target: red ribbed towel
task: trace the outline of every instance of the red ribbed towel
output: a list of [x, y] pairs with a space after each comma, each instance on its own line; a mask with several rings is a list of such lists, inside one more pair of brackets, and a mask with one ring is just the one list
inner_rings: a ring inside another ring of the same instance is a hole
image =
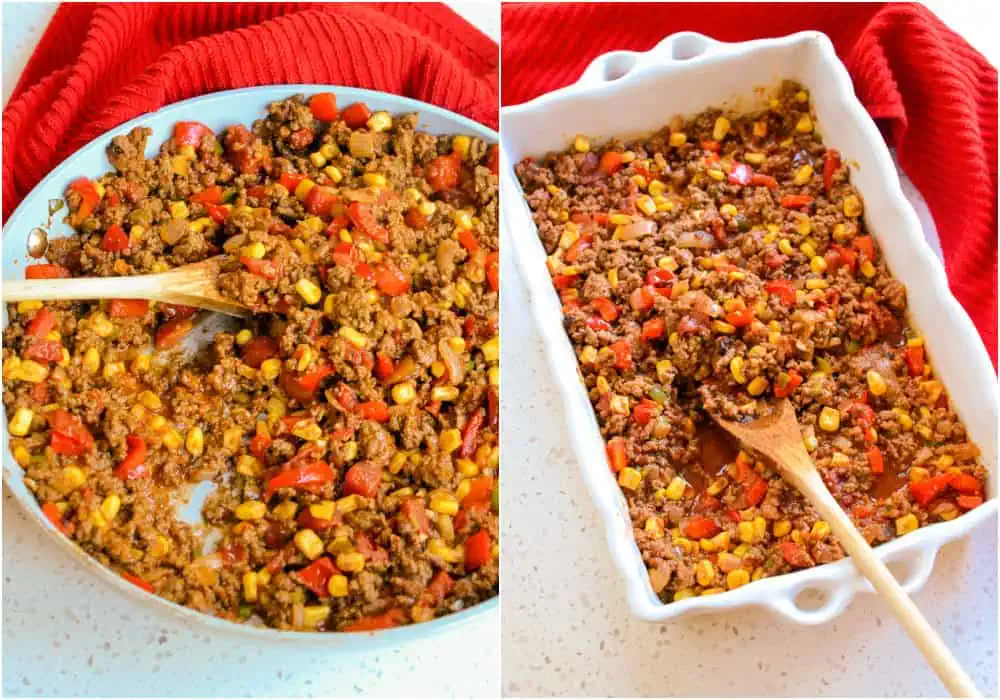
[[997, 355], [997, 71], [983, 57], [921, 5], [906, 3], [667, 3], [659, 4], [629, 3], [517, 4], [504, 4], [502, 12], [503, 104], [516, 104], [575, 81], [593, 57], [614, 49], [647, 50], [670, 33], [691, 29], [724, 41], [738, 41], [815, 29], [828, 34], [853, 78], [856, 93], [897, 151], [901, 166], [926, 199], [937, 227], [951, 289], [976, 324], [996, 367]]
[[5, 222], [24, 196], [56, 165], [91, 140], [123, 122], [167, 104], [206, 93], [255, 85], [289, 83], [324, 83], [357, 86], [408, 96], [452, 110], [496, 129], [498, 122], [498, 45], [443, 5], [414, 3], [345, 4], [335, 3], [140, 3], [86, 4], [66, 3], [59, 8], [31, 58], [3, 114], [3, 218]]

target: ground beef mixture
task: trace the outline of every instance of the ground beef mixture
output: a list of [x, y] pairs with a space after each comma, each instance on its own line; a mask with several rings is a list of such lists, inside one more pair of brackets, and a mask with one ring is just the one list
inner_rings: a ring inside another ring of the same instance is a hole
[[[76, 235], [50, 242], [47, 263], [27, 266], [28, 278], [123, 275], [156, 272], [220, 255], [222, 292], [260, 311], [237, 331], [218, 333], [210, 347], [185, 354], [179, 346], [200, 318], [193, 308], [134, 300], [10, 304], [3, 349], [4, 398], [13, 454], [49, 520], [80, 547], [136, 585], [173, 601], [216, 616], [286, 629], [357, 632], [423, 621], [471, 606], [498, 593], [498, 287], [496, 146], [468, 136], [437, 136], [416, 131], [417, 117], [373, 113], [360, 102], [339, 110], [332, 93], [275, 102], [252, 129], [234, 125], [218, 135], [197, 122], [179, 123], [156, 157], [145, 159], [147, 128], [114, 138], [107, 152], [116, 172], [74, 182], [65, 196]], [[175, 515], [191, 484], [208, 480], [216, 487], [203, 504], [204, 525], [192, 526]]]
[[737, 116], [712, 109], [691, 119], [678, 118], [650, 137], [632, 142], [613, 140], [597, 150], [581, 135], [567, 152], [522, 161], [516, 168], [546, 252], [553, 283], [563, 301], [564, 321], [607, 446], [609, 462], [628, 501], [635, 536], [657, 595], [666, 602], [737, 588], [757, 579], [840, 559], [844, 553], [814, 509], [758, 455], [735, 444], [708, 417], [713, 413], [737, 420], [760, 415], [774, 399], [790, 398], [803, 430], [805, 444], [829, 488], [871, 544], [881, 543], [936, 521], [949, 520], [983, 503], [986, 472], [926, 357], [922, 338], [908, 323], [905, 287], [891, 276], [863, 219], [863, 203], [838, 152], [823, 146], [805, 89], [785, 82], [762, 111]]

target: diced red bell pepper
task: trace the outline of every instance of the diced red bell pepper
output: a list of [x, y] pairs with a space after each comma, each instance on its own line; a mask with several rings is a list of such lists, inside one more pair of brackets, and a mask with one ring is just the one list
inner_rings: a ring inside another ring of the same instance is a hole
[[380, 380], [384, 380], [392, 375], [394, 368], [392, 360], [389, 356], [379, 351], [376, 355], [375, 374]]
[[647, 321], [643, 324], [641, 334], [644, 339], [649, 340], [658, 338], [662, 336], [665, 330], [665, 321], [661, 318], [655, 318]]
[[853, 239], [852, 246], [858, 251], [862, 258], [873, 262], [875, 258], [875, 247], [873, 238], [869, 235], [858, 236]]
[[323, 556], [313, 561], [307, 566], [292, 573], [292, 577], [321, 598], [329, 597], [328, 585], [331, 578], [335, 575], [340, 573], [330, 556]]
[[673, 281], [675, 274], [668, 270], [660, 268], [656, 268], [648, 271], [645, 280], [647, 286], [658, 287], [666, 285]]
[[362, 234], [385, 245], [389, 245], [389, 236], [387, 230], [376, 221], [369, 205], [365, 203], [354, 201], [348, 206], [347, 214], [352, 223], [360, 230]]
[[764, 287], [767, 293], [777, 295], [783, 304], [794, 304], [796, 300], [795, 288], [790, 280], [782, 279], [777, 280], [770, 280], [765, 283]]
[[872, 408], [862, 401], [855, 401], [847, 406], [847, 412], [856, 424], [865, 429], [874, 426], [877, 421], [877, 416]]
[[230, 212], [226, 207], [212, 204], [203, 204], [210, 218], [217, 224], [223, 224], [228, 218]]
[[241, 358], [244, 363], [258, 370], [264, 361], [278, 356], [279, 352], [279, 345], [275, 338], [268, 336], [256, 336], [246, 343], [241, 350]]
[[214, 185], [198, 192], [192, 195], [189, 199], [190, 203], [208, 204], [217, 205], [222, 203], [223, 197], [223, 189], [218, 185]]
[[952, 482], [953, 474], [942, 474], [922, 481], [909, 483], [909, 488], [912, 496], [920, 505], [924, 506], [928, 505], [931, 501], [945, 491]]
[[77, 227], [86, 219], [90, 216], [96, 206], [100, 202], [101, 197], [96, 188], [94, 182], [86, 178], [79, 178], [70, 184], [70, 190], [80, 195], [81, 201], [77, 209], [71, 216], [70, 222], [72, 226]]
[[951, 486], [956, 490], [965, 495], [977, 495], [982, 493], [983, 487], [981, 480], [970, 474], [964, 473], [957, 473], [952, 475]]
[[149, 301], [144, 299], [115, 299], [110, 301], [108, 311], [108, 315], [113, 318], [142, 318], [149, 311]]
[[339, 198], [334, 192], [323, 186], [317, 185], [310, 189], [303, 203], [305, 209], [309, 214], [327, 216], [332, 214], [333, 209]]
[[115, 475], [124, 481], [145, 477], [151, 475], [145, 464], [147, 453], [147, 447], [145, 441], [138, 435], [131, 434], [125, 437], [128, 450], [124, 460], [115, 468]]
[[316, 392], [321, 381], [334, 372], [333, 366], [326, 364], [318, 364], [311, 370], [303, 374], [298, 375], [286, 371], [282, 373], [279, 381], [282, 389], [286, 394], [302, 403], [311, 403], [315, 398]]
[[182, 121], [176, 123], [174, 128], [173, 137], [175, 141], [178, 145], [184, 145], [199, 146], [204, 136], [212, 132], [206, 125], [193, 121]]
[[481, 567], [490, 561], [491, 557], [491, 543], [488, 533], [484, 530], [480, 530], [466, 539], [464, 547], [465, 553], [465, 567], [466, 571], [472, 571]]
[[755, 477], [746, 491], [746, 501], [749, 506], [757, 506], [764, 498], [768, 491], [768, 481], [759, 476], [755, 475]]
[[644, 311], [650, 309], [654, 305], [656, 294], [653, 288], [647, 285], [636, 288], [630, 295], [629, 302], [633, 309], [637, 311]]
[[255, 456], [262, 459], [266, 454], [266, 450], [273, 440], [265, 433], [257, 432], [251, 440], [250, 443], [250, 452]]
[[350, 105], [342, 111], [340, 116], [348, 126], [353, 129], [357, 129], [365, 126], [371, 117], [371, 113], [368, 107], [365, 103], [359, 102]]
[[574, 263], [582, 252], [592, 246], [592, 238], [585, 236], [581, 236], [574, 241], [566, 251], [563, 257], [567, 263]]
[[480, 408], [468, 420], [462, 431], [462, 443], [460, 449], [460, 456], [467, 458], [471, 457], [474, 453], [477, 445], [478, 435], [485, 421], [485, 412]]
[[47, 502], [42, 505], [41, 510], [48, 520], [63, 534], [67, 536], [71, 535], [71, 530], [64, 521], [63, 516], [58, 507], [55, 503]]
[[803, 381], [803, 377], [793, 370], [788, 373], [788, 382], [782, 385], [776, 382], [774, 386], [774, 393], [777, 398], [784, 398], [790, 396]]
[[62, 353], [63, 347], [61, 343], [55, 341], [43, 340], [37, 340], [25, 349], [24, 354], [25, 358], [37, 361], [46, 364], [58, 361], [62, 358]]
[[806, 568], [814, 566], [815, 563], [803, 546], [794, 542], [783, 542], [778, 544], [778, 548], [786, 562], [793, 567], [798, 568]]
[[190, 331], [193, 327], [192, 321], [187, 318], [178, 318], [166, 322], [158, 328], [155, 334], [155, 346], [159, 349], [168, 349], [179, 345], [184, 338]]
[[344, 626], [341, 631], [346, 632], [353, 632], [374, 631], [396, 627], [404, 623], [407, 620], [405, 611], [399, 608], [393, 608], [379, 615], [365, 616], [360, 618], [354, 623]]
[[770, 176], [759, 173], [754, 173], [751, 178], [750, 184], [756, 186], [764, 186], [771, 190], [775, 190], [779, 187], [776, 179]]
[[151, 584], [139, 577], [127, 572], [121, 572], [121, 577], [125, 580], [149, 593], [154, 593], [154, 588]]
[[310, 508], [307, 507], [301, 511], [296, 518], [296, 522], [300, 528], [304, 528], [311, 529], [316, 532], [324, 532], [333, 527], [336, 523], [336, 519], [332, 520], [322, 519], [316, 517], [312, 515]]
[[744, 307], [743, 309], [731, 312], [726, 315], [726, 320], [732, 325], [738, 328], [747, 326], [751, 324], [755, 318], [754, 315], [753, 309], [749, 307]]
[[47, 418], [51, 429], [50, 446], [56, 454], [71, 456], [81, 456], [90, 451], [94, 446], [94, 439], [90, 432], [84, 427], [80, 418], [62, 409], [56, 409], [48, 413]]
[[737, 472], [736, 478], [739, 483], [746, 484], [751, 477], [754, 476], [753, 468], [753, 464], [745, 452], [740, 451], [735, 460], [735, 465]]
[[831, 245], [825, 257], [830, 268], [835, 269], [841, 266], [846, 266], [852, 274], [856, 271], [857, 260], [858, 252], [835, 243]]
[[266, 495], [269, 499], [270, 494], [281, 488], [301, 488], [309, 490], [322, 486], [335, 480], [335, 473], [326, 462], [318, 461], [289, 468], [282, 471], [268, 481], [266, 487]]
[[127, 250], [129, 246], [129, 237], [118, 224], [112, 224], [103, 235], [100, 247], [106, 252], [121, 252]]
[[731, 183], [743, 186], [747, 185], [751, 183], [755, 172], [747, 165], [742, 163], [735, 163], [732, 170], [728, 175], [728, 179]]
[[595, 315], [590, 317], [586, 321], [586, 325], [596, 332], [605, 331], [611, 331], [611, 325], [598, 316]]
[[418, 230], [422, 230], [426, 228], [429, 222], [428, 217], [424, 214], [416, 207], [412, 207], [408, 209], [404, 218], [406, 224], [411, 228]]
[[610, 299], [603, 297], [599, 297], [592, 300], [591, 304], [605, 321], [613, 321], [618, 318], [620, 312], [618, 308]]
[[70, 271], [66, 268], [60, 265], [54, 264], [35, 264], [26, 266], [25, 271], [25, 275], [26, 279], [52, 279], [67, 278], [71, 277]]
[[368, 562], [375, 565], [384, 566], [388, 564], [389, 560], [389, 555], [387, 551], [377, 545], [367, 533], [363, 532], [356, 532], [354, 536], [354, 547], [356, 551], [363, 555]]
[[810, 195], [796, 194], [786, 194], [781, 197], [779, 202], [782, 207], [793, 209], [797, 209], [805, 207], [812, 203], [813, 199]]
[[441, 603], [451, 592], [454, 586], [454, 582], [449, 574], [443, 570], [439, 570], [432, 578], [425, 592], [427, 600], [435, 607]]
[[829, 193], [832, 189], [834, 176], [836, 172], [840, 167], [841, 163], [840, 154], [838, 150], [834, 149], [828, 149], [826, 155], [824, 162], [824, 184], [826, 192]]
[[240, 261], [247, 269], [251, 273], [270, 280], [276, 280], [280, 275], [280, 269], [277, 262], [270, 260], [253, 258], [246, 256], [240, 256]]
[[982, 496], [961, 495], [956, 498], [956, 504], [964, 510], [970, 510], [976, 508], [984, 502]]
[[628, 465], [627, 458], [626, 443], [624, 438], [620, 437], [613, 437], [607, 442], [606, 449], [609, 465], [612, 472], [617, 474]]
[[925, 351], [923, 346], [907, 346], [905, 350], [905, 359], [910, 376], [915, 377], [922, 376], [925, 365]]
[[356, 406], [358, 412], [366, 419], [376, 421], [382, 423], [388, 422], [389, 418], [389, 412], [387, 404], [381, 401], [370, 401], [361, 403]]
[[425, 177], [434, 192], [439, 192], [454, 189], [459, 184], [461, 168], [461, 156], [455, 152], [451, 154], [437, 157], [427, 164], [425, 171]]
[[469, 490], [461, 502], [462, 507], [470, 507], [475, 504], [480, 503], [489, 503], [495, 483], [493, 477], [487, 476], [483, 476], [469, 480]]
[[654, 401], [644, 397], [634, 408], [632, 414], [632, 418], [634, 422], [641, 426], [647, 425], [660, 410], [660, 406]]
[[623, 153], [614, 151], [606, 151], [601, 156], [599, 162], [599, 170], [606, 175], [612, 175], [619, 171], [623, 167], [624, 163]]
[[316, 93], [309, 99], [309, 106], [314, 118], [320, 121], [329, 122], [335, 121], [339, 115], [337, 104], [336, 97], [332, 92]]
[[632, 367], [632, 360], [631, 353], [632, 349], [631, 342], [627, 339], [622, 339], [612, 344], [610, 348], [615, 358], [614, 365], [618, 370], [626, 370]]
[[579, 275], [557, 275], [552, 278], [554, 287], [560, 290], [568, 288], [574, 285], [579, 278]]
[[470, 253], [477, 251], [481, 247], [472, 230], [468, 229], [463, 229], [458, 232], [457, 236], [458, 240], [462, 247]]
[[57, 320], [54, 314], [46, 307], [41, 307], [36, 313], [26, 328], [26, 334], [30, 337], [39, 338], [43, 338], [56, 327]]
[[386, 262], [377, 264], [374, 270], [374, 279], [376, 287], [380, 292], [389, 296], [398, 296], [407, 293], [410, 288], [410, 281], [407, 275], [390, 262]]
[[872, 446], [868, 448], [867, 453], [869, 464], [873, 474], [880, 474], [884, 473], [884, 458], [880, 450], [877, 446]]
[[298, 173], [282, 172], [279, 177], [279, 183], [290, 193], [294, 194], [294, 193], [303, 180], [307, 179], [306, 176]]
[[377, 497], [382, 478], [382, 468], [379, 464], [369, 461], [363, 461], [355, 464], [349, 468], [344, 478], [344, 493], [348, 495], [354, 494], [372, 498]]
[[420, 532], [425, 534], [429, 532], [429, 520], [423, 500], [417, 497], [408, 497], [401, 502], [400, 509], [400, 513], [403, 519], [409, 522]]
[[162, 304], [162, 308], [165, 314], [166, 318], [170, 319], [175, 318], [188, 318], [194, 315], [199, 310], [195, 307], [179, 304]]
[[696, 516], [688, 519], [684, 522], [681, 529], [686, 537], [699, 540], [705, 538], [712, 538], [722, 530], [716, 521], [712, 518], [701, 516]]
[[499, 147], [494, 143], [489, 149], [487, 156], [487, 168], [495, 175], [499, 175]]

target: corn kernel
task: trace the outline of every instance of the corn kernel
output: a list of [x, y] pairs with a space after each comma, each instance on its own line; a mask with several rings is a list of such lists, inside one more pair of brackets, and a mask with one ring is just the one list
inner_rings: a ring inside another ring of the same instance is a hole
[[675, 476], [665, 490], [666, 499], [675, 500], [680, 500], [684, 495], [687, 485], [685, 479], [679, 476]]
[[378, 111], [371, 116], [367, 122], [367, 125], [370, 130], [374, 132], [380, 132], [390, 130], [393, 124], [391, 116], [385, 111]]
[[580, 153], [586, 153], [590, 151], [591, 145], [589, 140], [585, 137], [579, 134], [574, 140], [574, 150]]
[[322, 299], [322, 291], [317, 285], [307, 278], [301, 278], [296, 282], [295, 287], [297, 291], [307, 304], [316, 304]]
[[619, 474], [618, 482], [621, 487], [633, 490], [637, 489], [641, 482], [642, 476], [638, 470], [630, 467], [624, 467]]
[[86, 474], [81, 468], [75, 465], [71, 465], [63, 468], [56, 479], [54, 485], [56, 489], [65, 495], [82, 486], [86, 480]]
[[823, 520], [818, 520], [811, 529], [811, 536], [819, 540], [825, 539], [830, 534], [831, 530], [829, 523]]
[[731, 334], [735, 333], [736, 327], [727, 322], [717, 320], [713, 320], [711, 324], [712, 330], [721, 334]]
[[202, 429], [197, 426], [189, 430], [185, 442], [185, 446], [188, 452], [194, 456], [199, 456], [203, 453], [204, 447], [204, 435]]
[[737, 533], [740, 541], [749, 544], [755, 542], [755, 533], [753, 523], [752, 521], [741, 521], [737, 526]]
[[648, 216], [655, 215], [657, 207], [651, 196], [643, 195], [636, 199], [635, 206], [642, 212]]
[[774, 522], [772, 530], [774, 537], [781, 537], [787, 535], [791, 530], [791, 522], [786, 519]]
[[727, 203], [721, 206], [719, 210], [722, 215], [728, 218], [734, 217], [738, 215], [738, 210], [735, 205]]
[[835, 432], [839, 429], [840, 423], [840, 414], [838, 410], [832, 407], [824, 406], [821, 411], [818, 422], [821, 429], [827, 432]]
[[870, 260], [864, 260], [860, 266], [860, 270], [866, 278], [873, 278], [877, 274], [877, 270], [874, 265]]
[[347, 577], [341, 574], [336, 574], [330, 578], [328, 585], [328, 591], [331, 597], [338, 598], [347, 597], [349, 590], [349, 585]]
[[337, 566], [340, 570], [350, 572], [358, 572], [364, 569], [365, 563], [365, 556], [357, 551], [339, 554], [336, 559]]
[[188, 217], [189, 213], [188, 207], [186, 203], [182, 201], [176, 201], [170, 203], [168, 208], [171, 216], [174, 219], [184, 219]]
[[855, 195], [847, 195], [843, 201], [843, 210], [845, 215], [851, 217], [857, 217], [861, 215], [863, 211], [863, 207], [860, 199]]
[[250, 455], [241, 455], [237, 460], [236, 469], [237, 473], [250, 477], [257, 477], [261, 472], [261, 464], [257, 457]]
[[317, 168], [321, 168], [326, 165], [327, 161], [326, 157], [322, 153], [318, 151], [310, 154], [309, 158], [312, 164]]
[[725, 174], [722, 170], [713, 168], [708, 170], [707, 171], [708, 176], [712, 179], [716, 181], [721, 181], [725, 179]]
[[[149, 370], [151, 366], [151, 355], [148, 353], [144, 353], [135, 357], [132, 363], [131, 368], [132, 373], [135, 374]], [[98, 365], [99, 363], [99, 357], [98, 359]]]
[[100, 514], [109, 522], [113, 520], [120, 510], [121, 504], [121, 498], [116, 494], [112, 493], [105, 497], [100, 507]]
[[449, 515], [456, 515], [460, 506], [455, 496], [449, 493], [440, 491], [436, 491], [431, 493], [429, 500], [429, 507], [433, 512]]
[[758, 396], [764, 393], [768, 389], [769, 385], [768, 381], [763, 377], [759, 376], [751, 380], [747, 387], [748, 393], [752, 396]]
[[8, 424], [9, 433], [14, 436], [21, 437], [28, 435], [34, 416], [34, 412], [28, 408], [22, 407], [17, 409]]
[[267, 505], [260, 501], [245, 501], [235, 508], [235, 514], [238, 519], [243, 520], [258, 520], [264, 517], [267, 512]]
[[827, 263], [825, 258], [817, 255], [810, 259], [810, 269], [817, 274], [821, 274], [827, 270]]
[[760, 165], [765, 161], [766, 157], [766, 153], [752, 152], [746, 152], [744, 155], [744, 160], [748, 163], [755, 165]]
[[245, 246], [240, 249], [241, 255], [255, 259], [262, 259], [266, 253], [266, 248], [264, 244], [258, 241]]
[[806, 279], [806, 289], [811, 290], [826, 289], [829, 285], [826, 280], [814, 278]]
[[462, 441], [461, 432], [457, 429], [446, 429], [440, 433], [439, 446], [443, 452], [449, 453], [454, 452], [460, 446]]
[[876, 370], [869, 370], [866, 374], [866, 379], [868, 387], [872, 394], [876, 396], [883, 396], [887, 391], [887, 384], [884, 378]]
[[731, 590], [738, 588], [750, 582], [750, 574], [746, 569], [739, 568], [728, 573], [726, 578], [727, 588]]
[[730, 120], [725, 117], [721, 116], [715, 120], [713, 131], [713, 140], [718, 141], [722, 141], [728, 133], [731, 125]]
[[327, 620], [330, 614], [330, 607], [326, 605], [312, 605], [303, 607], [303, 627], [307, 629], [314, 629], [318, 627]]
[[256, 572], [250, 571], [244, 573], [242, 581], [243, 587], [243, 598], [250, 602], [256, 601], [258, 597], [258, 577]]
[[715, 568], [711, 561], [703, 559], [696, 564], [695, 569], [696, 579], [700, 586], [708, 586], [714, 582], [716, 573], [715, 572]]
[[673, 597], [673, 601], [676, 602], [697, 596], [694, 591], [690, 589], [682, 589], [675, 592]]
[[647, 518], [644, 527], [645, 532], [655, 539], [659, 539], [663, 538], [665, 534], [663, 526], [663, 522], [660, 518], [653, 516]]
[[307, 528], [297, 531], [294, 537], [294, 542], [296, 546], [302, 554], [311, 560], [318, 558], [323, 553], [323, 544], [319, 537], [313, 530]]
[[295, 518], [297, 511], [297, 505], [292, 501], [283, 501], [272, 509], [273, 515], [280, 520], [289, 521]]
[[495, 336], [478, 347], [484, 355], [484, 359], [488, 362], [496, 362], [499, 360], [500, 342], [499, 336]]
[[162, 402], [159, 396], [148, 390], [145, 390], [138, 395], [139, 402], [145, 407], [150, 410], [158, 410], [162, 408]]
[[796, 130], [800, 133], [811, 133], [814, 128], [810, 114], [803, 114], [801, 116], [796, 124]]
[[277, 358], [272, 358], [263, 361], [260, 367], [260, 374], [264, 379], [269, 381], [277, 378], [281, 371], [281, 360]]
[[163, 437], [163, 444], [169, 449], [174, 450], [179, 448], [182, 444], [183, 438], [177, 430], [171, 428]]
[[902, 536], [919, 528], [919, 522], [915, 514], [909, 513], [896, 519], [895, 524], [896, 532], [897, 536]]
[[808, 183], [813, 174], [813, 167], [809, 163], [801, 166], [797, 169], [793, 178], [794, 185], [804, 185]]

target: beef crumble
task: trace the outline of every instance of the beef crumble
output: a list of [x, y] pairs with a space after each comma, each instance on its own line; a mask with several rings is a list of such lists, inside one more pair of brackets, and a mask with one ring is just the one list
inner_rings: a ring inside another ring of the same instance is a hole
[[863, 218], [864, 205], [838, 152], [822, 145], [805, 89], [786, 81], [762, 111], [738, 115], [709, 110], [690, 119], [677, 118], [648, 138], [627, 142], [614, 139], [597, 150], [581, 135], [566, 152], [525, 159], [515, 167], [547, 254], [552, 281], [563, 302], [564, 321], [606, 443], [609, 463], [628, 502], [635, 536], [656, 593], [664, 602], [717, 593], [766, 577], [839, 559], [844, 553], [814, 509], [754, 452], [742, 448], [711, 423], [710, 412], [734, 419], [758, 416], [767, 401], [788, 397], [795, 408], [807, 448], [830, 489], [870, 543], [879, 544], [936, 521], [952, 519], [983, 502], [986, 471], [926, 357], [922, 338], [908, 321], [905, 287], [891, 275]]
[[[498, 594], [498, 324], [496, 147], [465, 135], [439, 136], [418, 132], [416, 115], [373, 114], [360, 102], [339, 111], [332, 93], [277, 101], [251, 129], [237, 124], [218, 135], [197, 122], [181, 122], [155, 157], [145, 159], [149, 128], [114, 137], [107, 154], [116, 171], [72, 183], [65, 197], [76, 235], [50, 242], [47, 264], [28, 266], [27, 277], [127, 275], [162, 271], [219, 254], [223, 259], [222, 292], [259, 310], [238, 332], [218, 333], [210, 347], [190, 356], [176, 349], [199, 319], [194, 308], [132, 300], [10, 304], [3, 350], [4, 399], [14, 457], [25, 469], [25, 481], [54, 525], [97, 560], [148, 591], [209, 614], [287, 629], [357, 632], [428, 620], [478, 603]], [[188, 484], [209, 479], [217, 486], [202, 510], [211, 537], [175, 517], [175, 504]]]

